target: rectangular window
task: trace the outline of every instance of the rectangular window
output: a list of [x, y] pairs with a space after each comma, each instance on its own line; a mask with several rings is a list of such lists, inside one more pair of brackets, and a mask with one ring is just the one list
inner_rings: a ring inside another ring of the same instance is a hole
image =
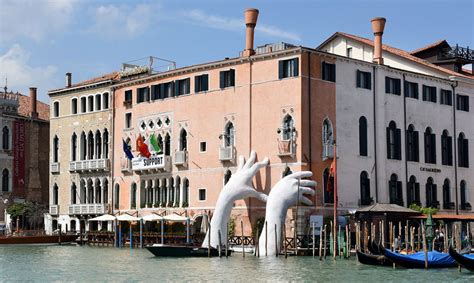
[[205, 142], [200, 142], [200, 152], [203, 153], [201, 152], [206, 152], [207, 150], [207, 143]]
[[199, 201], [205, 201], [206, 199], [206, 189], [199, 189]]
[[126, 92], [125, 90], [125, 94], [124, 103], [126, 103], [131, 104], [132, 102], [132, 90], [127, 90]]
[[444, 105], [452, 105], [452, 91], [450, 90], [441, 89], [440, 98], [440, 103]]
[[138, 88], [137, 91], [137, 104], [140, 103], [151, 100], [150, 99], [150, 91], [149, 87], [145, 87], [141, 88]]
[[436, 87], [429, 86], [423, 85], [423, 101], [428, 101], [436, 103], [437, 101]]
[[352, 47], [348, 47], [346, 50], [346, 56], [350, 58], [352, 58]]
[[81, 113], [85, 113], [87, 111], [86, 106], [87, 102], [86, 99], [88, 98], [84, 97], [81, 97]]
[[175, 83], [175, 96], [178, 96], [188, 94], [190, 93], [190, 78], [185, 78], [187, 79], [176, 80]]
[[72, 99], [71, 104], [71, 113], [73, 114], [77, 114], [77, 98], [73, 98], [75, 99]]
[[279, 79], [298, 76], [299, 72], [299, 58], [293, 58], [295, 59], [281, 60], [279, 62]]
[[209, 85], [208, 87], [209, 82], [209, 78], [208, 74], [202, 74], [204, 75], [196, 76], [195, 77], [195, 93], [206, 91], [208, 91]]
[[59, 102], [55, 101], [57, 102], [54, 102], [54, 117], [59, 117]]
[[419, 95], [418, 84], [413, 82], [405, 81], [404, 86], [404, 93], [405, 97], [408, 97], [418, 99]]
[[173, 81], [171, 82], [170, 82], [162, 84], [163, 86], [163, 90], [162, 92], [163, 94], [161, 98], [164, 99], [164, 98], [173, 97], [174, 92], [174, 88], [175, 82]]
[[386, 93], [398, 95], [401, 95], [401, 80], [396, 78], [386, 77], [385, 78], [385, 89]]
[[234, 69], [230, 69], [230, 70], [220, 72], [220, 87], [221, 89], [235, 86], [235, 71]]
[[356, 78], [356, 87], [359, 88], [371, 89], [371, 72], [366, 72], [358, 70], [357, 69]]
[[469, 97], [466, 95], [459, 95], [458, 93], [457, 98], [457, 109], [462, 111], [466, 111], [469, 112]]
[[132, 126], [132, 113], [126, 113], [125, 116], [125, 127], [126, 129], [130, 129]]
[[159, 99], [160, 95], [160, 84], [156, 85], [152, 85], [151, 88], [151, 99], [152, 101], [155, 100]]
[[336, 80], [336, 72], [335, 74], [336, 68], [336, 66], [337, 65], [324, 62], [322, 62], [322, 79], [328, 81], [335, 82]]

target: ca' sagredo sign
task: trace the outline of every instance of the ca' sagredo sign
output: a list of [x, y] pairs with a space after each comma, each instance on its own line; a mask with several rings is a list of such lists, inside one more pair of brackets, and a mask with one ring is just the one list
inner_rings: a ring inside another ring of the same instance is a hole
[[420, 171], [430, 172], [437, 173], [441, 173], [441, 169], [435, 168], [420, 167]]
[[143, 157], [137, 157], [132, 159], [132, 170], [138, 170], [159, 169], [163, 169], [165, 166], [165, 158], [164, 154], [159, 154], [161, 155], [153, 155], [149, 158]]

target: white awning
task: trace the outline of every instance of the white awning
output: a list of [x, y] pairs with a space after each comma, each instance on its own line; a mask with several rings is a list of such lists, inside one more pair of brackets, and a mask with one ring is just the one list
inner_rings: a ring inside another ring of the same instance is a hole
[[163, 217], [156, 214], [152, 214], [154, 213], [150, 214], [149, 214], [142, 217], [142, 219], [144, 222], [149, 221], [158, 221], [163, 220]]
[[179, 222], [185, 221], [189, 218], [182, 216], [178, 215], [173, 213], [174, 214], [167, 215], [162, 218], [166, 221], [177, 222]]
[[139, 221], [140, 219], [140, 218], [135, 217], [128, 214], [122, 214], [120, 215], [119, 215], [115, 218], [119, 221]]
[[113, 221], [117, 218], [116, 217], [108, 214], [103, 214], [105, 215], [101, 215], [101, 216], [90, 219], [88, 220], [91, 221]]

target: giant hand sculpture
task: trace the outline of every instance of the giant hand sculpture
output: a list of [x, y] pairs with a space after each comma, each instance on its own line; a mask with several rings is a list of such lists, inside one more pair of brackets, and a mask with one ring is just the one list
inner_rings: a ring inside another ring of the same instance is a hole
[[249, 158], [246, 163], [243, 156], [239, 156], [238, 168], [236, 173], [232, 175], [230, 179], [220, 193], [216, 204], [213, 216], [211, 220], [211, 235], [207, 232], [205, 239], [202, 246], [207, 248], [209, 239], [207, 238], [210, 236], [210, 246], [216, 248], [219, 244], [219, 230], [221, 235], [221, 244], [224, 244], [227, 233], [227, 225], [233, 205], [234, 201], [249, 197], [253, 197], [266, 202], [267, 197], [265, 194], [256, 191], [253, 186], [252, 183], [253, 178], [260, 169], [268, 165], [269, 161], [267, 158], [260, 162], [255, 163], [256, 153], [252, 151]]
[[[309, 205], [313, 204], [311, 200], [304, 196], [305, 194], [314, 195], [314, 189], [310, 188], [316, 186], [316, 182], [311, 180], [299, 180], [302, 178], [313, 176], [311, 171], [303, 171], [301, 172], [296, 172], [281, 179], [271, 190], [267, 200], [265, 220], [266, 220], [264, 227], [259, 238], [259, 249], [260, 255], [273, 255], [277, 252], [281, 252], [281, 246], [282, 224], [285, 220], [288, 209], [300, 202]], [[275, 242], [275, 232], [276, 234], [276, 245]], [[265, 249], [267, 253], [265, 254]]]

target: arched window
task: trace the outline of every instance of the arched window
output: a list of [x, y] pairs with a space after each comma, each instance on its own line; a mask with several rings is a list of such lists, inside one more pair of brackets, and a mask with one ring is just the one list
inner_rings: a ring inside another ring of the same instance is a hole
[[53, 117], [59, 117], [59, 102], [57, 101], [56, 100], [53, 104]]
[[398, 177], [396, 174], [392, 174], [389, 181], [389, 189], [390, 203], [393, 204], [397, 204], [403, 206], [402, 184], [402, 181], [398, 181]]
[[87, 200], [87, 190], [86, 185], [84, 180], [83, 178], [80, 182], [80, 203], [82, 204], [86, 204]]
[[140, 199], [139, 208], [145, 208], [147, 203], [147, 192], [146, 181], [142, 180], [140, 183], [140, 192], [139, 190]]
[[101, 101], [102, 99], [101, 94], [96, 94], [95, 97], [96, 101], [95, 102], [96, 106], [96, 110], [99, 111], [101, 110]]
[[71, 196], [70, 203], [72, 204], [76, 204], [77, 202], [77, 188], [75, 182], [73, 182], [71, 186], [71, 193], [70, 198]]
[[158, 208], [160, 201], [160, 193], [161, 195], [160, 188], [160, 181], [159, 179], [155, 179], [154, 184], [153, 191], [154, 189], [154, 197], [153, 202], [156, 208], [157, 206]]
[[166, 207], [168, 193], [167, 192], [167, 180], [165, 177], [161, 182], [161, 192], [160, 196], [161, 196], [160, 202], [160, 206], [162, 207]]
[[136, 209], [137, 197], [137, 186], [135, 182], [133, 182], [131, 186], [131, 196], [130, 201], [131, 199], [130, 208], [131, 209]]
[[157, 142], [161, 150], [160, 154], [161, 152], [162, 154], [164, 150], [163, 143], [163, 139], [160, 133], [157, 138]]
[[2, 172], [2, 191], [5, 192], [9, 192], [10, 190], [9, 184], [10, 186], [9, 177], [9, 173], [8, 169], [5, 168]]
[[87, 98], [85, 97], [81, 97], [81, 113], [86, 113], [87, 111]]
[[10, 137], [9, 128], [6, 126], [4, 126], [2, 130], [2, 149], [5, 150], [9, 150], [10, 148]]
[[427, 127], [424, 135], [425, 147], [425, 163], [436, 164], [436, 142], [435, 135], [430, 127]]
[[455, 206], [454, 202], [451, 202], [451, 196], [450, 181], [449, 179], [445, 179], [443, 185], [443, 208], [446, 209], [454, 209], [455, 207]]
[[95, 199], [94, 196], [94, 188], [92, 179], [88, 179], [87, 182], [87, 203], [92, 204], [93, 204]]
[[450, 137], [447, 130], [444, 130], [441, 137], [441, 143], [442, 161], [442, 165], [447, 165], [451, 166], [453, 165], [452, 158], [453, 160], [452, 153], [452, 137]]
[[291, 140], [293, 136], [293, 134], [295, 130], [293, 117], [290, 115], [286, 115], [284, 119], [283, 118], [282, 133], [282, 140], [288, 141], [286, 140]]
[[59, 162], [59, 138], [55, 135], [54, 139], [53, 140], [53, 163], [55, 163]]
[[433, 180], [430, 176], [427, 180], [426, 187], [426, 207], [430, 207], [437, 208], [439, 207], [439, 202], [437, 199], [437, 185], [433, 183]]
[[93, 131], [89, 131], [88, 138], [88, 146], [87, 150], [88, 154], [88, 159], [90, 160], [94, 159], [94, 134], [91, 132]]
[[114, 198], [114, 207], [115, 209], [119, 209], [120, 201], [120, 188], [119, 184], [117, 184], [115, 185]]
[[102, 189], [100, 180], [97, 177], [95, 180], [95, 188], [94, 186], [95, 192], [95, 196], [94, 203], [98, 204], [101, 203], [102, 203]]
[[103, 148], [103, 154], [102, 158], [107, 159], [109, 158], [109, 154], [108, 156], [109, 150], [109, 134], [107, 129], [104, 129], [103, 136], [103, 142], [102, 140]]
[[101, 159], [102, 155], [102, 143], [101, 134], [99, 130], [97, 130], [95, 136], [95, 144], [96, 142], [95, 151], [95, 159]]
[[359, 120], [359, 155], [362, 156], [367, 156], [368, 154], [368, 146], [367, 127], [367, 121], [365, 117], [363, 116], [361, 116]]
[[289, 167], [287, 165], [282, 173], [282, 178], [283, 178], [293, 173]]
[[471, 210], [472, 208], [470, 203], [468, 202], [467, 201], [468, 198], [467, 193], [468, 192], [466, 182], [465, 180], [461, 180], [460, 185], [460, 200], [461, 210]]
[[411, 123], [408, 127], [406, 136], [407, 142], [407, 148], [406, 153], [407, 157], [407, 161], [411, 161], [418, 162], [419, 160], [419, 143], [418, 132], [417, 130], [416, 132], [414, 127]]
[[184, 178], [183, 181], [183, 202], [182, 206], [184, 207], [188, 207], [189, 205], [189, 180], [186, 178]]
[[176, 177], [175, 186], [175, 197], [174, 206], [179, 206], [182, 204], [180, 203], [181, 195], [180, 197], [181, 191], [181, 180], [179, 176]]
[[370, 205], [372, 202], [372, 200], [370, 192], [370, 180], [366, 171], [362, 171], [360, 175], [360, 204], [363, 205]]
[[172, 207], [173, 206], [175, 194], [174, 193], [174, 180], [171, 176], [168, 181], [168, 200], [167, 205], [168, 207]]
[[171, 151], [171, 147], [170, 146], [171, 144], [170, 139], [170, 135], [167, 133], [165, 137], [165, 142], [164, 140], [165, 145], [164, 146], [164, 152], [166, 156], [169, 156]]
[[226, 170], [225, 174], [224, 175], [224, 185], [226, 185], [229, 181], [232, 175], [232, 174], [230, 170]]
[[396, 127], [396, 123], [393, 121], [391, 121], [386, 129], [387, 141], [387, 159], [401, 160], [401, 135], [400, 131], [401, 130]]
[[324, 145], [328, 144], [331, 145], [334, 143], [333, 130], [331, 122], [330, 123], [329, 119], [325, 119], [323, 122], [323, 129], [322, 133], [323, 143]]
[[329, 175], [329, 170], [330, 169], [326, 168], [323, 173], [323, 182], [324, 186], [323, 191], [324, 189], [324, 202], [327, 203], [334, 203], [334, 177]]
[[187, 149], [187, 131], [185, 129], [181, 129], [180, 135], [179, 146], [180, 147], [180, 151], [186, 151]]
[[80, 152], [80, 156], [81, 160], [86, 160], [87, 154], [87, 141], [85, 132], [83, 131], [81, 134], [81, 139]]
[[230, 147], [235, 145], [235, 133], [234, 126], [232, 122], [228, 122], [225, 128], [224, 139], [224, 146], [226, 147]]
[[71, 113], [73, 114], [77, 114], [77, 100], [78, 102], [77, 98], [72, 98], [71, 103]]
[[416, 204], [421, 206], [420, 197], [420, 188], [415, 176], [412, 175], [409, 179], [409, 181], [407, 185], [407, 205], [409, 206], [412, 204]]
[[52, 201], [52, 205], [58, 205], [58, 199], [59, 189], [57, 184], [55, 183], [53, 186], [53, 192]]
[[71, 138], [71, 161], [76, 161], [77, 159], [77, 136], [74, 132]]
[[94, 96], [88, 96], [88, 110], [89, 112], [93, 112], [94, 110]]
[[109, 109], [109, 94], [110, 93], [106, 92], [102, 94], [103, 100], [103, 109]]
[[458, 163], [459, 167], [469, 168], [469, 150], [468, 139], [466, 139], [464, 134], [462, 131], [459, 135], [458, 140]]

